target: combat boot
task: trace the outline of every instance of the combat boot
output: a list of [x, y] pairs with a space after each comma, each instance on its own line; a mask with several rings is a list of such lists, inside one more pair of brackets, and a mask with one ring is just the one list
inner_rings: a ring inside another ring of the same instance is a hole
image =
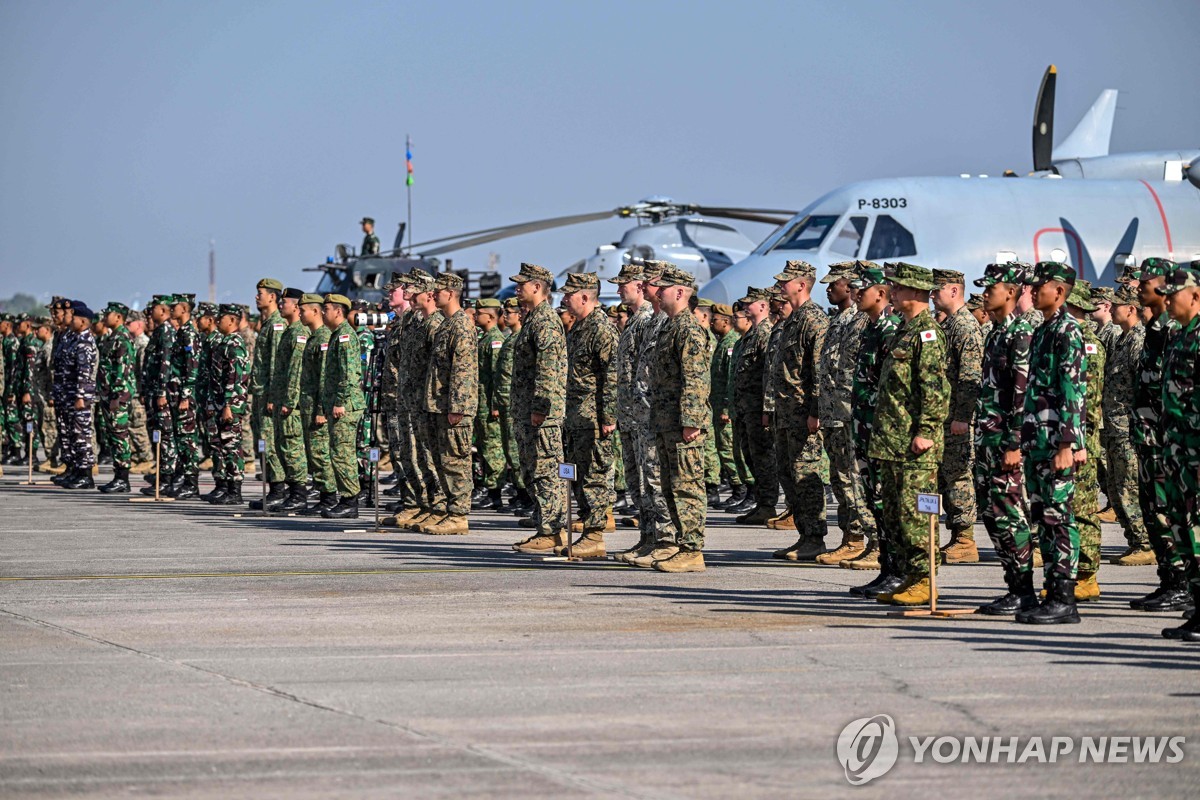
[[698, 550], [678, 550], [675, 554], [667, 558], [659, 560], [653, 562], [652, 567], [657, 571], [671, 573], [704, 572], [706, 568], [702, 551]]
[[131, 489], [128, 480], [128, 468], [116, 467], [114, 470], [114, 478], [108, 483], [102, 486], [98, 487], [98, 491], [105, 494], [118, 493], [129, 493]]
[[838, 548], [818, 555], [815, 559], [816, 563], [824, 565], [836, 565], [845, 560], [853, 559], [866, 551], [865, 537], [861, 535], [845, 535]]
[[930, 576], [924, 576], [913, 581], [905, 589], [890, 594], [890, 601], [883, 601], [884, 594], [876, 598], [878, 602], [889, 602], [894, 605], [907, 606], [917, 606], [929, 604], [931, 600], [932, 592]]
[[529, 529], [538, 529], [538, 522], [531, 516], [527, 517], [521, 517], [518, 521], [518, 527]]
[[627, 492], [623, 491], [617, 493], [613, 509], [614, 513], [623, 515], [634, 512], [637, 510], [629, 498]]
[[727, 512], [728, 512], [745, 500], [747, 495], [747, 487], [743, 484], [739, 484], [732, 487], [731, 496], [718, 509]]
[[654, 548], [646, 554], [627, 559], [626, 562], [632, 566], [643, 568], [651, 568], [655, 561], [665, 560], [670, 558], [680, 551], [678, 547], [672, 542], [663, 541], [655, 544]]
[[314, 485], [305, 487], [305, 498], [307, 503], [315, 503], [319, 502], [323, 493]]
[[[885, 591], [877, 591], [874, 598], [877, 602], [885, 604], [892, 604], [895, 595], [905, 593], [912, 585], [922, 579], [918, 576], [914, 575], [909, 575], [904, 577], [894, 576], [894, 579], [888, 582], [891, 586]], [[882, 584], [878, 589], [885, 589]]]
[[424, 513], [420, 508], [411, 508], [398, 511], [392, 516], [387, 517], [382, 520], [380, 524], [386, 526], [393, 526], [401, 529], [419, 515]]
[[851, 594], [873, 599], [880, 593], [894, 591], [900, 584], [900, 579], [895, 577], [896, 572], [890, 551], [890, 546], [881, 538], [877, 538], [878, 559], [880, 574], [865, 585], [853, 587], [849, 590]]
[[226, 483], [225, 479], [214, 479], [214, 490], [202, 496], [201, 499], [207, 502], [212, 503], [222, 498], [227, 494]]
[[860, 570], [879, 570], [881, 566], [880, 550], [879, 548], [878, 539], [873, 539], [869, 544], [860, 554], [854, 557], [840, 561], [838, 565], [842, 568]]
[[164, 479], [163, 485], [160, 491], [161, 496], [174, 498], [177, 492], [181, 490], [187, 477], [181, 472], [173, 474], [169, 483]]
[[649, 553], [649, 549], [653, 549], [652, 544], [648, 539], [645, 534], [641, 534], [637, 543], [629, 549], [618, 552], [613, 555], [613, 560], [622, 563], [627, 563], [629, 558], [642, 554], [643, 548], [650, 547], [645, 551]]
[[775, 516], [775, 510], [773, 506], [756, 505], [753, 511], [741, 515], [736, 518], [735, 522], [740, 525], [764, 525]]
[[419, 525], [413, 526], [418, 533], [427, 533], [429, 529], [435, 527], [450, 516], [444, 513], [439, 512], [430, 515], [426, 520]]
[[1087, 572], [1079, 571], [1074, 590], [1074, 597], [1077, 602], [1085, 602], [1099, 599], [1101, 593], [1095, 572]]
[[1006, 569], [1005, 580], [1009, 590], [1006, 594], [989, 603], [982, 606], [978, 609], [979, 613], [991, 616], [1007, 616], [1022, 612], [1033, 610], [1038, 604], [1038, 599], [1033, 588], [1033, 571], [1014, 574]]
[[1162, 585], [1163, 590], [1157, 598], [1143, 598], [1143, 602], [1134, 608], [1142, 611], [1156, 613], [1161, 612], [1182, 611], [1192, 606], [1191, 597], [1187, 590], [1187, 583], [1182, 569], [1170, 569], [1164, 570], [1165, 574]]
[[[584, 533], [571, 544], [569, 552], [572, 557], [584, 559], [597, 559], [606, 557], [606, 551], [602, 532], [593, 531]], [[568, 556], [568, 547], [556, 548], [556, 553], [561, 556]]]
[[305, 510], [307, 506], [307, 491], [303, 483], [297, 482], [290, 483], [290, 490], [287, 496], [280, 502], [269, 507], [269, 510], [275, 512], [296, 512]]
[[1148, 546], [1130, 546], [1123, 553], [1110, 559], [1110, 563], [1119, 566], [1134, 566], [1151, 565], [1156, 563], [1156, 557], [1152, 548]]
[[1115, 510], [1111, 505], [1097, 513], [1097, 520], [1104, 523], [1113, 523], [1117, 522], [1117, 515]]
[[357, 496], [340, 497], [338, 504], [332, 508], [326, 509], [321, 512], [322, 517], [328, 519], [357, 519], [359, 515], [359, 508]]
[[[748, 491], [746, 497], [734, 507], [728, 509], [729, 513], [744, 514], [753, 511], [758, 505], [756, 498]], [[769, 510], [772, 516], [774, 513], [774, 508], [772, 505]]]
[[428, 510], [422, 510], [419, 514], [415, 516], [404, 525], [405, 529], [414, 532], [420, 532], [420, 527], [428, 523], [436, 522], [442, 515], [437, 512]]
[[268, 484], [269, 490], [265, 499], [251, 500], [248, 507], [252, 510], [263, 510], [265, 502], [266, 510], [270, 510], [271, 505], [281, 502], [287, 495], [287, 484], [284, 482], [272, 482]]
[[90, 489], [95, 488], [94, 480], [90, 470], [84, 470], [80, 471], [75, 478], [71, 481], [62, 485], [62, 488], [69, 489]]
[[338, 495], [334, 492], [322, 492], [317, 503], [298, 512], [298, 516], [313, 517], [320, 516], [324, 510], [334, 508], [338, 502]]
[[[1162, 630], [1162, 637], [1170, 639], [1176, 639], [1188, 641], [1196, 641], [1196, 639], [1185, 637], [1200, 635], [1200, 614], [1194, 614], [1180, 626], [1172, 628], [1166, 628]], [[1191, 594], [1194, 604], [1200, 604], [1200, 587], [1191, 586]]]
[[199, 497], [198, 475], [185, 475], [179, 487], [173, 495], [178, 500], [190, 499]]
[[800, 562], [814, 562], [816, 557], [825, 551], [824, 542], [818, 537], [802, 534], [797, 541], [791, 547], [772, 552], [772, 557], [777, 559]]
[[547, 535], [536, 534], [512, 545], [514, 551], [527, 554], [542, 555], [552, 554], [555, 548], [558, 544], [558, 537]]
[[577, 533], [582, 534], [583, 530], [583, 522], [580, 520], [576, 520], [571, 522], [570, 531], [572, 533]]
[[951, 541], [941, 549], [945, 564], [968, 563], [977, 563], [979, 559], [977, 547], [972, 533], [968, 530], [952, 532]]
[[721, 502], [718, 487], [713, 484], [706, 484], [706, 497], [708, 508], [715, 509], [719, 507]]
[[501, 488], [496, 487], [488, 490], [487, 497], [481, 507], [484, 510], [503, 511], [503, 500]]
[[233, 506], [238, 506], [242, 505], [244, 501], [242, 495], [242, 482], [239, 480], [227, 480], [225, 483], [225, 495], [219, 499], [212, 501], [212, 505]]
[[55, 484], [61, 486], [73, 480], [78, 474], [77, 469], [73, 466], [69, 466], [62, 474], [51, 477], [51, 482]]
[[771, 529], [778, 530], [797, 530], [793, 515], [790, 509], [785, 509], [784, 513], [773, 517], [766, 522], [766, 526]]
[[1046, 580], [1047, 596], [1037, 608], [1016, 613], [1016, 621], [1025, 624], [1074, 624], [1080, 622], [1074, 595], [1074, 580], [1069, 578], [1053, 577]]
[[373, 508], [375, 504], [374, 489], [373, 485], [369, 482], [369, 476], [364, 477], [360, 476], [360, 483], [363, 488], [356, 497], [356, 501], [359, 506], [365, 508]]
[[435, 524], [422, 526], [421, 532], [430, 535], [465, 535], [470, 533], [469, 526], [468, 517], [464, 515], [447, 515]]

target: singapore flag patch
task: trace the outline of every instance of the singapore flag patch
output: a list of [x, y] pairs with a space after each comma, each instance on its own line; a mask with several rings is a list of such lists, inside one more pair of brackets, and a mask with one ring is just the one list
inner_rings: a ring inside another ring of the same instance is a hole
[[935, 331], [931, 329], [923, 331], [920, 334], [921, 341], [925, 342], [936, 341], [936, 335]]

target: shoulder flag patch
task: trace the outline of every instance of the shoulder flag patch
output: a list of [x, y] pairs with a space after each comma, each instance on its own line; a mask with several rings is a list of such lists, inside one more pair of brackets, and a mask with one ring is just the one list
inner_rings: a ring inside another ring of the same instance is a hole
[[329, 346], [328, 342], [324, 342], [320, 344], [320, 349], [323, 351], [327, 351]]
[[296, 343], [300, 344], [304, 344], [308, 341], [308, 336], [304, 335], [300, 335], [296, 337]]
[[495, 340], [491, 342], [491, 349], [500, 349], [503, 345], [503, 340]]
[[936, 334], [934, 330], [930, 329], [930, 330], [921, 331], [920, 335], [921, 341], [936, 341]]
[[728, 347], [727, 350], [727, 354], [728, 356], [732, 356], [734, 349], [733, 347]]
[[274, 323], [272, 326], [274, 331], [283, 331], [286, 327], [284, 323]]
[[1099, 351], [1096, 345], [1091, 343], [1085, 343], [1085, 353], [1090, 354], [1095, 354]]
[[339, 342], [343, 343], [348, 342], [351, 338], [349, 334], [341, 334], [338, 338]]

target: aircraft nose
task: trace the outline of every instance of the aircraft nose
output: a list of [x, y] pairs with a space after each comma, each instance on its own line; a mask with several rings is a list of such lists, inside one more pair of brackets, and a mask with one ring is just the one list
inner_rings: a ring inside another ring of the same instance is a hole
[[731, 305], [742, 296], [740, 293], [734, 294], [736, 290], [726, 282], [723, 277], [719, 276], [705, 283], [700, 290], [699, 295], [712, 301], [719, 304], [726, 304]]

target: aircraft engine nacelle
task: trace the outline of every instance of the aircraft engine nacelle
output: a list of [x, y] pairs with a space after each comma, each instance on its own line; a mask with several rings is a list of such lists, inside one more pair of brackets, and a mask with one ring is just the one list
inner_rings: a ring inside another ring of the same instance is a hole
[[1190, 162], [1184, 169], [1185, 174], [1189, 182], [1195, 187], [1200, 188], [1200, 156]]

